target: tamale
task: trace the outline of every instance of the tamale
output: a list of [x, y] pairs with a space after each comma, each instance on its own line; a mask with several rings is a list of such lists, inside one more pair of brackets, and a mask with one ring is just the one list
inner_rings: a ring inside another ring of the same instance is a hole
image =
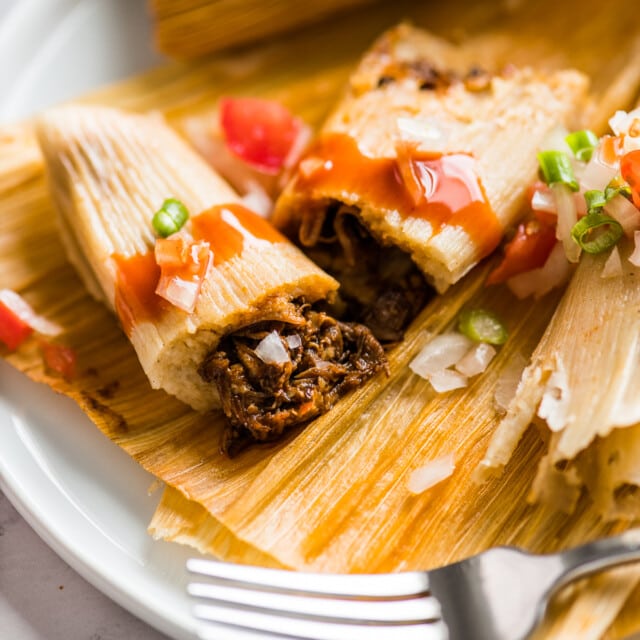
[[[238, 196], [159, 118], [88, 107], [66, 107], [41, 116], [36, 131], [46, 159], [52, 193], [60, 214], [61, 228], [69, 256], [92, 294], [116, 312], [153, 387], [162, 388], [201, 412], [222, 405], [232, 425], [224, 448], [251, 436], [259, 441], [277, 438], [285, 428], [308, 421], [332, 406], [338, 396], [360, 384], [384, 365], [384, 353], [365, 327], [337, 322], [324, 313], [313, 311], [309, 305], [331, 294], [338, 285], [264, 220], [240, 204]], [[187, 222], [189, 237], [172, 234], [167, 239], [155, 240], [151, 217], [166, 198], [176, 198], [194, 214]], [[181, 304], [184, 289], [194, 308]], [[168, 275], [160, 259], [168, 254]], [[192, 295], [192, 285], [200, 288], [197, 297]]]
[[[358, 237], [369, 234], [383, 252], [378, 264], [395, 261], [398, 250], [409, 257], [439, 292], [454, 283], [497, 246], [505, 229], [513, 222], [523, 206], [526, 188], [536, 175], [535, 153], [543, 140], [555, 127], [575, 122], [577, 111], [584, 103], [588, 80], [573, 70], [542, 74], [527, 68], [480, 69], [475, 51], [459, 47], [405, 24], [386, 32], [366, 55], [351, 78], [347, 94], [328, 119], [295, 176], [277, 202], [273, 223], [304, 246], [317, 262], [336, 275], [348, 295], [360, 296], [361, 280]], [[369, 288], [390, 278], [378, 271], [366, 283]], [[384, 254], [385, 247], [394, 247], [391, 257]], [[412, 289], [408, 284], [406, 299], [411, 299]], [[342, 254], [341, 262], [331, 252]]]

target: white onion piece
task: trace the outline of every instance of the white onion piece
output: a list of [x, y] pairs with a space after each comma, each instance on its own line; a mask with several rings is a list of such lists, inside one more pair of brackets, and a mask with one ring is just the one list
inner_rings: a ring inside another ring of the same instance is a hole
[[438, 122], [433, 119], [425, 118], [398, 117], [396, 123], [399, 137], [403, 142], [417, 143], [419, 149], [425, 151], [436, 151], [443, 150], [447, 141], [447, 135]]
[[460, 388], [466, 387], [468, 383], [467, 377], [451, 369], [444, 369], [429, 375], [428, 379], [435, 391], [439, 393], [443, 393]]
[[161, 275], [156, 288], [155, 293], [165, 299], [173, 305], [188, 313], [192, 313], [194, 311], [201, 287], [201, 281], [194, 281], [186, 280], [176, 276], [165, 276]]
[[442, 373], [442, 371], [458, 362], [467, 352], [473, 346], [473, 342], [465, 336], [456, 332], [442, 334], [437, 336], [426, 345], [409, 364], [410, 370], [424, 378], [429, 379], [431, 375]]
[[289, 355], [283, 344], [281, 339], [277, 332], [274, 330], [261, 340], [255, 350], [256, 355], [267, 364], [283, 364], [290, 361]]
[[615, 135], [619, 135], [626, 132], [628, 125], [628, 116], [627, 112], [621, 110], [617, 110], [614, 114], [609, 120], [608, 123], [611, 129]]
[[42, 335], [53, 336], [60, 334], [64, 330], [60, 326], [53, 322], [36, 313], [30, 305], [17, 293], [10, 289], [0, 289], [0, 302], [12, 312], [16, 316], [34, 330]]
[[548, 259], [542, 267], [514, 276], [507, 281], [507, 286], [520, 300], [532, 295], [538, 299], [554, 288], [562, 285], [567, 281], [571, 273], [571, 266], [566, 257], [563, 245], [558, 242], [551, 252]]
[[628, 258], [629, 262], [635, 266], [640, 266], [640, 231], [634, 231], [634, 241], [635, 245], [633, 253]]
[[453, 454], [446, 454], [430, 461], [424, 465], [413, 470], [408, 479], [407, 484], [407, 488], [411, 494], [417, 495], [436, 485], [451, 476], [455, 469], [455, 463]]
[[472, 377], [485, 371], [491, 361], [496, 354], [496, 350], [492, 345], [485, 343], [479, 343], [473, 347], [456, 363], [455, 368], [458, 372], [468, 377]]
[[606, 213], [620, 223], [626, 236], [633, 237], [634, 232], [640, 228], [640, 211], [635, 207], [633, 203], [623, 196], [618, 194], [605, 205], [604, 210]]
[[620, 168], [616, 165], [610, 165], [602, 161], [600, 154], [596, 150], [581, 175], [580, 182], [581, 186], [584, 191], [593, 190], [604, 190], [611, 181], [617, 174]]
[[534, 193], [531, 200], [531, 208], [536, 211], [542, 211], [550, 213], [557, 213], [557, 207], [556, 200], [553, 193], [547, 188], [543, 189], [537, 189]]
[[603, 267], [601, 274], [601, 278], [612, 278], [622, 276], [623, 272], [622, 264], [619, 252], [617, 246], [614, 246]]
[[287, 335], [285, 339], [289, 348], [294, 349], [298, 348], [302, 346], [302, 341], [300, 337], [297, 333], [293, 333], [295, 334]]
[[248, 180], [247, 184], [248, 190], [246, 194], [241, 199], [244, 206], [256, 213], [262, 217], [267, 218], [270, 216], [274, 206], [274, 203], [267, 193], [257, 181], [252, 180]]
[[577, 209], [573, 195], [569, 187], [563, 184], [556, 184], [551, 187], [555, 197], [556, 201], [558, 219], [556, 231], [556, 238], [562, 242], [567, 259], [571, 262], [577, 263], [580, 255], [581, 249], [573, 239], [571, 235], [571, 230], [577, 222]]

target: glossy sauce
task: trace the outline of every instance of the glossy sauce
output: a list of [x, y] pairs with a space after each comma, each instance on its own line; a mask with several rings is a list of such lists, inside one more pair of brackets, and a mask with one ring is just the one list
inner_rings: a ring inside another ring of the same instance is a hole
[[347, 195], [355, 195], [375, 208], [398, 211], [402, 216], [423, 218], [431, 224], [434, 235], [447, 225], [460, 227], [467, 232], [484, 256], [491, 252], [498, 244], [502, 235], [502, 228], [496, 215], [489, 203], [476, 170], [476, 162], [472, 155], [461, 153], [427, 153], [414, 151], [404, 158], [371, 158], [362, 154], [353, 138], [342, 134], [330, 134], [319, 139], [306, 158], [319, 159], [308, 173], [299, 171], [296, 186], [303, 190], [329, 190]]
[[[214, 255], [213, 265], [216, 267], [237, 255], [241, 254], [246, 244], [283, 242], [287, 240], [265, 220], [250, 210], [237, 204], [215, 206], [191, 218], [191, 231], [195, 241], [207, 241]], [[117, 254], [112, 255], [116, 268], [116, 282], [115, 303], [116, 311], [126, 333], [130, 336], [134, 326], [141, 321], [157, 321], [161, 315], [172, 307], [168, 301], [155, 293], [161, 271], [156, 262], [153, 248], [146, 253], [127, 257]]]

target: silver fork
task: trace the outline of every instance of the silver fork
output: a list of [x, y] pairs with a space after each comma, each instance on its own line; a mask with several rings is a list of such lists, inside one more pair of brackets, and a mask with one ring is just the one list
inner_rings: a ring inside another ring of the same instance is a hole
[[187, 569], [201, 579], [188, 585], [188, 592], [200, 600], [194, 607], [194, 614], [200, 621], [197, 634], [204, 639], [292, 638], [314, 640], [522, 640], [528, 637], [543, 615], [549, 599], [556, 590], [572, 581], [601, 570], [640, 559], [640, 528], [554, 554], [534, 555], [512, 547], [497, 547], [459, 562], [432, 571], [366, 575], [360, 574], [343, 575], [302, 573], [246, 566], [201, 559], [188, 559]]

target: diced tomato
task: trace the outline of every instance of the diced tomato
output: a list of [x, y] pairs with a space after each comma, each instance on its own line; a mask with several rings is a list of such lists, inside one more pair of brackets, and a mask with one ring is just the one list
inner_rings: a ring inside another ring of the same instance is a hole
[[628, 183], [631, 189], [634, 205], [640, 209], [640, 150], [634, 150], [624, 155], [620, 161], [620, 169], [622, 178]]
[[0, 302], [0, 341], [4, 343], [10, 351], [15, 351], [33, 332], [33, 328], [17, 315], [11, 308]]
[[506, 246], [503, 260], [489, 275], [486, 284], [496, 284], [504, 282], [514, 276], [543, 266], [550, 254], [556, 242], [555, 216], [551, 217], [541, 212], [536, 212], [536, 217], [520, 224], [514, 237]]
[[614, 136], [606, 135], [601, 138], [599, 151], [601, 160], [609, 165], [614, 165], [619, 159], [622, 152], [623, 144], [623, 139], [619, 136]]
[[50, 370], [62, 376], [67, 380], [74, 379], [76, 372], [76, 354], [74, 350], [69, 347], [43, 340], [40, 340], [39, 344], [46, 367]]
[[305, 125], [300, 119], [295, 117], [282, 105], [276, 101], [254, 98], [222, 98], [220, 105], [220, 120], [226, 142], [232, 152], [246, 162], [265, 173], [275, 175], [281, 171], [299, 136]]

